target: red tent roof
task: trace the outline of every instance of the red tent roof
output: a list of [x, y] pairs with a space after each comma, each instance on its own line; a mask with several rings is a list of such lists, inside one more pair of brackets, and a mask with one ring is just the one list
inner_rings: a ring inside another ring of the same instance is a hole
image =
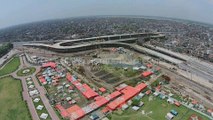
[[42, 76], [40, 76], [39, 79], [40, 82], [42, 83], [46, 82], [45, 78]]
[[141, 74], [143, 77], [147, 77], [153, 74], [151, 71], [146, 71]]
[[152, 64], [147, 64], [146, 66], [149, 68], [153, 67], [152, 66]]
[[102, 97], [102, 96], [98, 96], [93, 99], [97, 101], [103, 98]]
[[99, 95], [98, 94], [98, 92], [97, 94], [94, 90], [93, 92], [93, 88], [92, 90], [87, 84], [83, 84], [83, 85], [79, 82], [76, 81], [74, 84], [79, 91], [81, 91], [82, 94], [88, 99], [92, 98]]
[[146, 93], [148, 96], [151, 92], [151, 90], [147, 90]]
[[102, 88], [99, 88], [99, 91], [103, 92], [101, 93], [106, 92], [106, 89], [104, 87], [100, 87]]
[[71, 86], [69, 86], [69, 90], [73, 90], [73, 87]]
[[72, 81], [72, 77], [70, 73], [68, 73], [66, 74], [66, 78], [70, 83]]
[[75, 105], [65, 110], [70, 114], [70, 120], [76, 120], [82, 118], [84, 115], [85, 117], [85, 112], [81, 109], [83, 108], [81, 108], [77, 105]]
[[98, 93], [97, 93], [91, 88], [86, 84], [81, 84], [78, 79], [78, 81], [75, 80], [75, 82], [72, 78], [71, 74], [69, 73], [67, 73], [66, 77], [68, 81], [70, 81], [83, 95], [88, 99], [98, 96]]
[[174, 104], [179, 107], [180, 106], [181, 106], [180, 102], [176, 101], [175, 100]]
[[45, 63], [41, 66], [45, 68], [48, 67], [56, 68], [56, 63], [54, 62], [47, 62], [49, 63]]
[[161, 87], [159, 84], [155, 89], [157, 90], [155, 91], [160, 91]]
[[159, 71], [162, 69], [159, 67], [157, 67], [156, 70]]
[[113, 99], [119, 96], [120, 94], [121, 96], [121, 92], [117, 91], [116, 91], [112, 93], [105, 98]]
[[121, 84], [118, 86], [114, 88], [118, 91], [120, 91], [129, 85], [123, 84]]
[[134, 87], [129, 86], [125, 87], [122, 91], [121, 89], [121, 93], [122, 93], [124, 94], [113, 101], [108, 104], [107, 107], [112, 110], [114, 110], [126, 102], [137, 94], [147, 86], [143, 83], [140, 84], [134, 88]]
[[208, 109], [207, 112], [209, 113], [213, 113], [213, 109]]
[[198, 104], [198, 101], [194, 100], [192, 100], [192, 104]]
[[65, 118], [69, 116], [69, 113], [59, 104], [58, 104], [54, 107], [59, 110], [62, 117]]
[[110, 111], [111, 110], [106, 107], [100, 111], [102, 111], [102, 113], [106, 113]]
[[141, 91], [147, 87], [148, 86], [144, 83], [139, 83], [141, 84], [138, 84], [135, 88]]

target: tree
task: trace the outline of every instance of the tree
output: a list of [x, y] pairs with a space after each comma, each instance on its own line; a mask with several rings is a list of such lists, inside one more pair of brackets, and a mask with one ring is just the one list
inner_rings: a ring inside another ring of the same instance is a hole
[[1, 45], [0, 48], [0, 57], [4, 56], [6, 54], [13, 48], [13, 44], [11, 43], [5, 43]]
[[134, 106], [138, 106], [140, 104], [140, 100], [138, 99], [133, 99], [132, 104]]

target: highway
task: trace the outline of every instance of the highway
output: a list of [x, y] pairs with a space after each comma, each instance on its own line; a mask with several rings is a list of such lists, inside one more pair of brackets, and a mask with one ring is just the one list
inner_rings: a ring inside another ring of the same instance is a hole
[[195, 62], [188, 61], [187, 63], [183, 64], [179, 64], [179, 68], [187, 71], [193, 74], [202, 78], [203, 78], [208, 81], [212, 81], [213, 83], [213, 74], [211, 74], [211, 71], [213, 71], [213, 69], [209, 68], [198, 63], [199, 64], [193, 63]]
[[134, 48], [145, 52], [152, 55], [163, 59], [170, 62], [175, 64], [179, 64], [183, 62], [183, 61], [176, 59], [167, 55], [163, 54], [159, 52], [157, 52], [153, 50], [137, 45], [134, 45]]

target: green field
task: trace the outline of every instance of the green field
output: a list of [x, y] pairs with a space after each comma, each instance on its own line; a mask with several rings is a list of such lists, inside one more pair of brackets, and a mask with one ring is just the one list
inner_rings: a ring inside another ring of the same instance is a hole
[[[176, 110], [178, 113], [178, 115], [172, 120], [188, 120], [189, 118], [192, 114], [196, 114], [202, 118], [202, 120], [209, 120], [206, 117], [199, 114], [194, 111], [190, 110], [187, 108], [183, 106], [177, 107], [166, 102], [166, 100], [162, 100], [159, 98], [155, 97], [154, 96], [152, 101], [149, 101], [149, 97], [147, 96], [141, 99], [144, 103], [144, 107], [143, 105], [137, 112], [129, 108], [121, 114], [117, 114], [115, 111], [111, 116], [111, 119], [114, 120], [165, 120], [165, 115], [172, 109]], [[142, 110], [144, 110], [145, 114], [142, 114]]]
[[31, 118], [31, 117], [26, 104], [22, 99], [22, 93], [21, 95], [22, 89], [21, 82], [18, 80], [13, 79], [15, 78], [9, 77], [5, 77], [0, 79], [0, 119], [3, 120], [30, 120]]
[[111, 65], [102, 65], [101, 68], [103, 70], [111, 73], [115, 76], [120, 77], [132, 77], [140, 74], [140, 72], [139, 71], [135, 71], [131, 69], [125, 70], [123, 68], [115, 67]]
[[[27, 76], [32, 74], [37, 70], [33, 67], [26, 67], [28, 68], [24, 68], [20, 70], [17, 72], [17, 76]], [[22, 72], [25, 70], [28, 69], [31, 71], [25, 74]]]
[[2, 76], [13, 72], [17, 70], [20, 64], [20, 60], [19, 57], [13, 57], [15, 58], [11, 58], [13, 59], [11, 60], [1, 69], [0, 70], [0, 76]]

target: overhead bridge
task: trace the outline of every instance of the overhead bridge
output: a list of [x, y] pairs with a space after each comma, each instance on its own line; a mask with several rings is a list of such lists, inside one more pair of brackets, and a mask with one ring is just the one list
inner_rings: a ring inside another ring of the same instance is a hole
[[[135, 42], [139, 39], [137, 38], [126, 38], [124, 39], [113, 40], [103, 41], [98, 41], [92, 42], [87, 40], [87, 42], [83, 42], [82, 44], [78, 44], [74, 45], [75, 44], [70, 45], [64, 44], [67, 42], [61, 42], [53, 45], [43, 44], [25, 44], [25, 46], [37, 47], [47, 49], [55, 52], [66, 53], [78, 52], [83, 51], [95, 49], [102, 48], [119, 47], [124, 47], [124, 48], [132, 50], [140, 53], [147, 54], [151, 55], [151, 56], [159, 58], [163, 58], [166, 61], [174, 64], [178, 64], [182, 62], [181, 60], [173, 58], [173, 57], [165, 55], [161, 53], [159, 53], [153, 50], [148, 49], [138, 45], [132, 44], [128, 44], [134, 42]], [[162, 37], [161, 35], [160, 37]], [[68, 42], [70, 42], [69, 40]], [[155, 36], [156, 38], [156, 35]], [[65, 45], [62, 45], [63, 44]]]

